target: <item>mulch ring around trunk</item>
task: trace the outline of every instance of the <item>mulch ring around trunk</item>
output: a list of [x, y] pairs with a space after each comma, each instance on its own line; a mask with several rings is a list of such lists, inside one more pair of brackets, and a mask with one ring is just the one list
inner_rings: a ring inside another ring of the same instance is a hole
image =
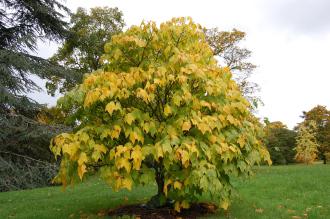
[[217, 209], [215, 205], [212, 205], [204, 203], [194, 204], [188, 209], [184, 209], [179, 213], [174, 211], [172, 208], [166, 207], [150, 209], [140, 204], [132, 205], [120, 206], [114, 209], [110, 209], [108, 215], [112, 218], [126, 217], [130, 218], [149, 219], [192, 219], [214, 213]]

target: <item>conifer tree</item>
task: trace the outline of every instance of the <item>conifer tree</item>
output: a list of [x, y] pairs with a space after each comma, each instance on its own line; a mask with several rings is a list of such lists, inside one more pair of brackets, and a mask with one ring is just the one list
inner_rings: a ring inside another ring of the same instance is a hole
[[50, 40], [58, 41], [66, 37], [68, 33], [66, 29], [67, 24], [64, 20], [65, 14], [69, 13], [68, 9], [58, 1], [50, 0], [35, 0], [31, 1], [25, 0], [4, 0], [0, 2], [0, 111], [1, 115], [10, 113], [19, 114], [32, 118], [35, 116], [36, 111], [40, 106], [24, 94], [41, 88], [31, 79], [31, 75], [35, 75], [44, 78], [51, 78], [54, 74], [65, 78], [66, 70], [62, 67], [51, 64], [49, 61], [34, 55], [37, 50], [37, 40], [45, 41]]

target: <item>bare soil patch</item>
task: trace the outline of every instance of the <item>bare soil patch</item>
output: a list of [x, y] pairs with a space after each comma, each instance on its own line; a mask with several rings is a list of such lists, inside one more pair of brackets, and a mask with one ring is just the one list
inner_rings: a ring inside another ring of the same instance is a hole
[[114, 209], [110, 209], [108, 215], [113, 218], [125, 216], [129, 216], [142, 219], [195, 219], [199, 217], [209, 215], [207, 214], [212, 214], [217, 210], [216, 206], [204, 203], [197, 204], [193, 204], [189, 209], [183, 209], [180, 213], [176, 212], [170, 207], [166, 207], [150, 209], [140, 204], [134, 205], [130, 205], [120, 206]]

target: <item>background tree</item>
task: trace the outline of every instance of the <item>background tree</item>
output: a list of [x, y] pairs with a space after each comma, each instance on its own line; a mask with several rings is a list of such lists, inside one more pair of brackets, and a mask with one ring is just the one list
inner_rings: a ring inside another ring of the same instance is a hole
[[313, 163], [317, 157], [318, 150], [318, 146], [317, 141], [315, 136], [316, 134], [316, 123], [313, 121], [309, 121], [308, 123], [304, 123], [300, 124], [298, 128], [298, 132], [296, 140], [297, 141], [297, 145], [295, 149], [296, 150], [296, 154], [295, 159], [299, 162], [305, 162], [303, 163], [309, 164]]
[[308, 123], [312, 121], [316, 122], [316, 132], [315, 134], [317, 142], [319, 146], [319, 158], [323, 160], [324, 164], [326, 164], [327, 158], [327, 153], [330, 153], [330, 112], [325, 106], [317, 105], [317, 106], [313, 108], [309, 111], [307, 112], [303, 112], [303, 114], [302, 118], [304, 118], [304, 122]]
[[[58, 41], [67, 35], [66, 27], [67, 23], [63, 21], [64, 13], [69, 13], [68, 9], [57, 1], [50, 0], [40, 1], [32, 1], [18, 0], [8, 1], [1, 1], [0, 22], [0, 110], [2, 114], [14, 111], [29, 117], [33, 117], [36, 108], [38, 108], [38, 104], [24, 95], [27, 92], [40, 89], [30, 78], [28, 74], [33, 74], [43, 78], [51, 78], [54, 74], [64, 78], [66, 70], [50, 63], [49, 61], [30, 54], [37, 51], [37, 40], [53, 40]], [[55, 10], [57, 8], [60, 10]]]
[[80, 121], [80, 125], [73, 133], [64, 133], [56, 137], [52, 142], [51, 148], [56, 156], [62, 155], [61, 167], [58, 177], [64, 185], [76, 178], [82, 179], [89, 166], [101, 166], [101, 176], [116, 190], [125, 188], [130, 190], [133, 184], [147, 184], [155, 181], [158, 186], [158, 193], [147, 204], [154, 207], [164, 205], [167, 199], [175, 200], [174, 208], [178, 211], [182, 208], [189, 208], [189, 203], [198, 201], [199, 195], [209, 194], [213, 201], [221, 204], [221, 208], [228, 208], [231, 191], [230, 176], [235, 175], [250, 175], [253, 165], [264, 159], [270, 162], [268, 152], [261, 144], [260, 137], [261, 131], [258, 120], [248, 110], [249, 102], [242, 97], [236, 84], [231, 78], [231, 74], [228, 68], [220, 68], [215, 60], [201, 28], [189, 19], [179, 18], [161, 24], [159, 28], [152, 22], [134, 26], [124, 33], [113, 37], [111, 42], [105, 45], [106, 54], [102, 57], [106, 64], [105, 71], [97, 71], [87, 76], [82, 84], [59, 101], [59, 105], [64, 107], [74, 98], [81, 109], [76, 111], [76, 119]]
[[70, 28], [69, 27], [70, 34], [63, 44], [58, 50], [57, 53], [50, 58], [51, 61], [60, 65], [65, 66], [79, 73], [74, 81], [63, 80], [63, 78], [54, 76], [51, 81], [47, 83], [47, 88], [49, 92], [53, 94], [59, 87], [61, 92], [65, 92], [77, 84], [81, 83], [83, 74], [91, 72], [101, 68], [100, 58], [104, 51], [104, 44], [110, 40], [112, 36], [121, 32], [124, 26], [123, 13], [116, 8], [100, 7], [90, 8], [90, 14], [84, 8], [78, 8], [76, 13], [71, 15]]
[[[59, 127], [49, 126], [39, 124], [35, 119], [35, 117], [42, 107], [41, 105], [26, 96], [26, 93], [40, 89], [36, 83], [31, 79], [31, 75], [35, 75], [43, 78], [50, 78], [54, 75], [64, 78], [67, 76], [68, 69], [55, 65], [44, 59], [33, 55], [37, 50], [37, 40], [50, 40], [59, 41], [67, 36], [66, 23], [63, 19], [70, 11], [58, 1], [50, 0], [37, 1], [19, 0], [4, 0], [0, 2], [0, 123], [1, 127], [0, 134], [0, 190], [5, 190], [25, 188], [47, 184], [49, 179], [53, 176], [49, 176], [50, 170], [48, 165], [43, 165], [43, 171], [40, 172], [41, 168], [37, 163], [39, 159], [48, 162], [52, 159], [48, 145], [49, 139], [59, 131], [67, 130]], [[31, 173], [45, 174], [46, 178], [41, 175], [34, 175]], [[70, 80], [69, 76], [66, 80]]]
[[294, 161], [295, 153], [294, 149], [296, 145], [296, 132], [288, 129], [286, 125], [279, 121], [274, 122], [266, 123], [265, 129], [264, 127], [265, 135], [264, 142], [268, 149], [273, 164], [284, 164], [293, 163]]
[[220, 31], [216, 28], [211, 29], [205, 29], [206, 38], [212, 49], [215, 56], [217, 56], [219, 61], [221, 65], [229, 67], [233, 75], [235, 80], [238, 84], [241, 91], [246, 98], [256, 107], [260, 103], [262, 103], [259, 97], [256, 96], [256, 92], [259, 91], [259, 86], [255, 83], [248, 80], [256, 67], [257, 66], [247, 61], [251, 55], [251, 51], [245, 48], [243, 48], [239, 45], [245, 38], [247, 34], [234, 28], [232, 31]]

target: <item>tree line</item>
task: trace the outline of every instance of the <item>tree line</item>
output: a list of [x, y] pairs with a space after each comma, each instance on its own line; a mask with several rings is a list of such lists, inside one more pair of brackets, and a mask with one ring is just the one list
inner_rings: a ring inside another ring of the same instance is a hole
[[288, 129], [286, 125], [279, 121], [273, 122], [269, 122], [266, 118], [264, 127], [265, 133], [264, 142], [269, 150], [273, 164], [286, 164], [298, 162], [308, 163], [312, 163], [316, 160], [321, 160], [325, 165], [330, 158], [330, 111], [324, 106], [318, 105], [307, 111], [303, 111], [302, 117], [304, 121], [300, 123], [292, 130]]

